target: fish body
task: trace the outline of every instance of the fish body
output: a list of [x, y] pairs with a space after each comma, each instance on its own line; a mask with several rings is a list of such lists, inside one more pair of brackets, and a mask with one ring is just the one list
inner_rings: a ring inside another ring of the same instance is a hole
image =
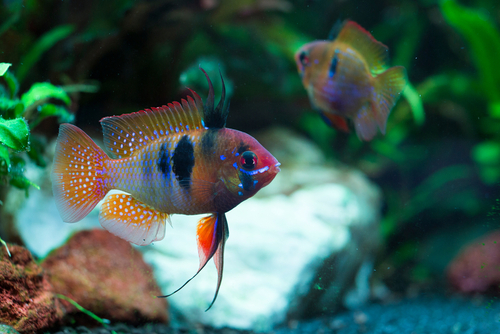
[[353, 21], [346, 21], [341, 25], [338, 35], [330, 40], [324, 40], [316, 41], [306, 44], [299, 49], [295, 56], [299, 74], [313, 106], [328, 124], [347, 132], [350, 130], [345, 119], [352, 119], [357, 135], [363, 140], [370, 140], [377, 134], [377, 126], [384, 135], [387, 119], [391, 110], [397, 101], [406, 84], [406, 72], [403, 66], [397, 66], [387, 69], [388, 48], [373, 38], [371, 34]]
[[189, 132], [179, 130], [175, 135], [158, 138], [153, 142], [140, 148], [127, 158], [106, 160], [104, 164], [105, 176], [103, 182], [107, 188], [120, 190], [128, 193], [136, 200], [165, 213], [191, 215], [216, 212], [227, 212], [244, 200], [252, 196], [261, 188], [273, 179], [266, 176], [273, 176], [272, 171], [266, 174], [251, 174], [240, 166], [241, 155], [246, 151], [250, 151], [260, 158], [255, 169], [264, 172], [269, 170], [268, 166], [273, 166], [278, 162], [266, 155], [265, 149], [252, 137], [240, 131], [225, 128], [215, 129], [200, 128]]
[[[224, 244], [228, 236], [228, 228], [225, 213], [253, 195], [272, 181], [279, 171], [279, 163], [260, 143], [248, 134], [224, 127], [228, 109], [223, 110], [225, 90], [223, 82], [223, 92], [219, 105], [214, 109], [212, 84], [205, 72], [209, 85], [209, 94], [205, 106], [198, 95], [194, 92], [180, 103], [174, 102], [162, 107], [119, 116], [107, 117], [101, 120], [105, 145], [109, 152], [110, 157], [94, 143], [90, 137], [77, 127], [69, 124], [62, 124], [57, 141], [53, 169], [51, 176], [56, 204], [63, 220], [67, 222], [76, 222], [84, 218], [103, 198], [99, 219], [102, 226], [114, 234], [137, 245], [145, 245], [164, 238], [166, 223], [172, 214], [211, 214], [199, 221], [197, 232], [200, 263], [196, 276], [210, 259], [214, 258], [218, 273], [217, 289], [210, 308], [217, 297], [222, 278]], [[112, 189], [120, 190], [126, 193], [105, 195]]]

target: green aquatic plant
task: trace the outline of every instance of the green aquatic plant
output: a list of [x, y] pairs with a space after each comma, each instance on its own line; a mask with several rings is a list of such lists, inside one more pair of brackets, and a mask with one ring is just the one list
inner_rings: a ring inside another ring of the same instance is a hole
[[49, 83], [34, 83], [28, 91], [18, 97], [19, 84], [13, 73], [9, 69], [12, 65], [8, 63], [0, 63], [0, 75], [4, 80], [0, 88], [0, 182], [9, 184], [20, 189], [26, 190], [26, 196], [30, 186], [39, 190], [39, 186], [27, 179], [24, 175], [25, 161], [20, 153], [29, 152], [28, 156], [39, 165], [44, 165], [42, 154], [43, 145], [32, 145], [30, 131], [44, 119], [50, 116], [57, 116], [60, 122], [70, 122], [75, 117], [66, 109], [71, 103], [71, 99], [63, 88], [55, 86]]
[[441, 10], [447, 22], [461, 34], [468, 43], [473, 62], [478, 72], [480, 89], [476, 91], [486, 99], [488, 106], [488, 117], [490, 121], [480, 124], [482, 132], [492, 134], [493, 139], [480, 142], [472, 149], [472, 157], [479, 168], [479, 174], [483, 182], [487, 184], [494, 184], [500, 181], [500, 137], [496, 128], [493, 124], [497, 124], [496, 120], [500, 119], [500, 69], [497, 65], [500, 54], [500, 31], [482, 11], [464, 7], [452, 0], [443, 0], [441, 4]]
[[[60, 299], [64, 300], [68, 302], [81, 312], [85, 314], [98, 322], [105, 328], [111, 323], [108, 319], [101, 318], [95, 314], [90, 311], [86, 309], [70, 298], [60, 294], [55, 294], [56, 297]], [[111, 334], [116, 334], [115, 330], [111, 330]]]
[[500, 54], [500, 32], [488, 18], [488, 17], [478, 10], [474, 10], [460, 5], [453, 0], [445, 0], [441, 2], [441, 10], [446, 21], [460, 33], [464, 37], [468, 44], [475, 65], [478, 71], [481, 89], [489, 103], [489, 114], [494, 117], [500, 117], [500, 69], [497, 65]]

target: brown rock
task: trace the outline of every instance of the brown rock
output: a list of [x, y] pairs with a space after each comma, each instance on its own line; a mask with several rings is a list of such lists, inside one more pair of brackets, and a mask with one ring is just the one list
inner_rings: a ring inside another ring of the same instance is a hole
[[[51, 253], [44, 261], [42, 265], [47, 271], [50, 280], [54, 287], [54, 291], [72, 299], [86, 309], [103, 318], [135, 324], [147, 321], [168, 323], [167, 300], [154, 297], [162, 294], [153, 277], [152, 269], [142, 260], [142, 255], [127, 242], [103, 230], [96, 229], [91, 231], [82, 231], [72, 236], [66, 244]], [[79, 312], [75, 307], [62, 299], [61, 301], [70, 313]]]
[[9, 245], [9, 249], [13, 257], [9, 257], [4, 247], [0, 247], [0, 323], [12, 326], [16, 330], [23, 333], [34, 333], [40, 330], [57, 324], [63, 317], [63, 312], [58, 299], [56, 299], [52, 291], [52, 287], [42, 269], [34, 260], [30, 252], [23, 247], [14, 245]]
[[499, 285], [500, 283], [500, 231], [496, 231], [467, 245], [451, 263], [447, 270], [447, 275], [450, 282], [455, 288], [462, 292], [468, 293], [477, 292], [489, 292], [500, 293]]

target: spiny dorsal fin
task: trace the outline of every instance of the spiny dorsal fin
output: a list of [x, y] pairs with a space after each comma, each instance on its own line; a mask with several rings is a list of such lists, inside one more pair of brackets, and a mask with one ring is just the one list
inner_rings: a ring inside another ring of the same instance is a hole
[[342, 42], [349, 45], [361, 54], [368, 64], [371, 72], [377, 74], [385, 70], [388, 62], [388, 47], [378, 41], [366, 30], [354, 21], [346, 20], [340, 32], [337, 37], [336, 41]]
[[203, 128], [202, 112], [203, 106], [200, 96], [195, 92], [190, 90], [193, 95], [181, 100], [181, 103], [177, 102], [170, 103], [161, 107], [148, 109], [128, 114], [117, 116], [105, 117], [100, 121], [103, 129], [105, 147], [107, 148], [112, 158], [122, 158], [131, 156], [133, 152], [143, 146], [148, 144], [161, 137], [174, 133], [183, 133]]
[[204, 125], [209, 128], [221, 128], [225, 127], [226, 121], [228, 115], [229, 109], [229, 102], [224, 110], [224, 107], [223, 109], [225, 97], [225, 86], [222, 74], [219, 69], [219, 71], [222, 83], [222, 87], [221, 98], [216, 108], [214, 110], [214, 92], [212, 83], [209, 77], [205, 71], [200, 67], [200, 69], [205, 75], [207, 79], [209, 87], [209, 91], [207, 99], [204, 108]]

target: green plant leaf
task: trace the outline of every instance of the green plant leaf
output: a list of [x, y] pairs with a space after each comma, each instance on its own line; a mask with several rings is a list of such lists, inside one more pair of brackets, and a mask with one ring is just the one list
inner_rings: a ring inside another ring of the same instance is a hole
[[472, 150], [471, 155], [474, 161], [478, 164], [479, 170], [479, 175], [484, 183], [491, 185], [497, 183], [500, 179], [500, 143], [492, 141], [485, 141], [476, 145]]
[[0, 142], [11, 148], [16, 151], [24, 151], [29, 150], [29, 128], [27, 122], [23, 118], [19, 118], [11, 120], [6, 120], [0, 117]]
[[6, 250], [8, 254], [10, 258], [11, 256], [11, 254], [6, 243], [3, 239], [0, 238], [0, 243], [2, 243], [6, 249]]
[[6, 71], [8, 72], [4, 73], [3, 77], [9, 89], [10, 94], [10, 98], [13, 99], [15, 98], [18, 92], [19, 86], [19, 84], [16, 78], [12, 72], [10, 71]]
[[3, 17], [0, 26], [0, 35], [1, 35], [10, 28], [13, 24], [17, 22], [21, 16], [21, 12], [24, 7], [23, 1], [11, 1], [2, 3], [2, 12], [9, 12], [5, 14], [7, 18]]
[[38, 185], [28, 179], [24, 175], [24, 170], [25, 162], [21, 157], [14, 156], [11, 161], [12, 161], [11, 166], [10, 178], [9, 183], [13, 186], [25, 190], [26, 197], [28, 197], [28, 190], [30, 186], [31, 186], [39, 190], [40, 188]]
[[32, 85], [28, 92], [24, 93], [20, 99], [24, 102], [25, 107], [27, 108], [36, 103], [51, 98], [59, 99], [66, 103], [66, 104], [70, 106], [71, 100], [67, 93], [60, 87], [44, 82], [46, 83], [36, 83]]
[[8, 149], [3, 145], [0, 144], [0, 174], [5, 175], [9, 173], [10, 169], [10, 165], [11, 165], [9, 153]]
[[465, 38], [469, 45], [474, 62], [479, 72], [479, 76], [481, 81], [482, 89], [486, 97], [493, 105], [490, 109], [491, 115], [496, 117], [500, 117], [500, 108], [493, 107], [500, 103], [500, 68], [498, 65], [498, 59], [500, 59], [500, 33], [493, 24], [484, 14], [476, 10], [464, 7], [451, 0], [445, 0], [441, 2], [441, 10], [446, 21], [457, 30]]
[[408, 102], [412, 111], [415, 122], [419, 127], [424, 124], [425, 118], [425, 114], [423, 105], [421, 97], [417, 91], [408, 80], [406, 86], [402, 93], [405, 98]]
[[23, 58], [20, 62], [20, 65], [16, 74], [19, 81], [22, 82], [26, 75], [34, 64], [35, 64], [42, 55], [45, 52], [49, 49], [59, 41], [67, 37], [73, 32], [74, 28], [72, 25], [63, 25], [55, 28], [43, 35], [36, 43], [32, 48]]
[[491, 141], [485, 141], [475, 146], [472, 151], [472, 156], [475, 161], [481, 164], [500, 164], [500, 143]]
[[0, 110], [3, 111], [7, 111], [12, 110], [14, 111], [7, 116], [15, 116], [13, 117], [4, 117], [7, 118], [15, 118], [19, 116], [18, 114], [17, 116], [17, 111], [20, 110], [20, 112], [24, 111], [24, 104], [18, 99], [10, 99], [6, 97], [2, 96], [0, 96]]
[[46, 162], [43, 156], [45, 149], [47, 145], [47, 141], [45, 137], [39, 136], [35, 134], [34, 136], [32, 133], [31, 137], [30, 150], [28, 153], [29, 158], [38, 166], [41, 167], [46, 167]]
[[38, 113], [35, 119], [30, 123], [30, 127], [33, 128], [35, 127], [44, 119], [51, 116], [58, 116], [58, 123], [72, 122], [74, 119], [74, 115], [68, 112], [68, 111], [65, 107], [59, 106], [52, 104], [44, 104], [44, 105], [37, 107]]
[[2, 76], [6, 73], [8, 69], [12, 64], [8, 63], [0, 63], [0, 76]]

